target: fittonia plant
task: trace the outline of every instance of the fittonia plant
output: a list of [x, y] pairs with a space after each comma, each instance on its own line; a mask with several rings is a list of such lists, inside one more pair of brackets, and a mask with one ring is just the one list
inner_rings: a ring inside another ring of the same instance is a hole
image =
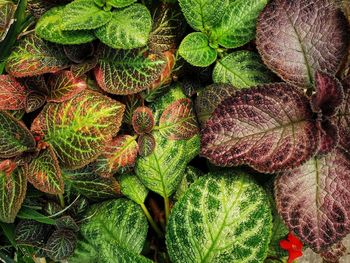
[[291, 262], [302, 254], [302, 248], [309, 247], [327, 262], [337, 262], [346, 250], [342, 241], [350, 232], [350, 125], [350, 75], [349, 30], [350, 5], [347, 1], [327, 0], [235, 0], [190, 0], [168, 1], [98, 0], [50, 1], [43, 0], [0, 1], [0, 228], [0, 260], [6, 262], [67, 262], [71, 263], [156, 262], [228, 262]]

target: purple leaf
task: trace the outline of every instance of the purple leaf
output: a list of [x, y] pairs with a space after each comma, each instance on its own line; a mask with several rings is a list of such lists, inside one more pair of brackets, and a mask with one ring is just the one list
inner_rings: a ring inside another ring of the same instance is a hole
[[318, 125], [320, 133], [320, 141], [318, 150], [317, 154], [326, 154], [330, 152], [338, 145], [339, 141], [339, 130], [337, 126], [331, 121], [327, 119], [322, 122], [318, 122]]
[[324, 252], [321, 253], [322, 258], [324, 263], [339, 263], [340, 258], [345, 255], [346, 251], [346, 247], [344, 246], [342, 242], [339, 242], [335, 244], [329, 249]]
[[145, 157], [149, 155], [154, 151], [156, 144], [156, 142], [154, 136], [151, 134], [143, 134], [139, 136], [138, 140], [139, 154], [140, 156]]

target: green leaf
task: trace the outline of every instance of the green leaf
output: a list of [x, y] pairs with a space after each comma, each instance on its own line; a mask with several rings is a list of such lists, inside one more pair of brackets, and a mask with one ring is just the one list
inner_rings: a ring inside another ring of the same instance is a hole
[[65, 259], [72, 255], [76, 246], [77, 241], [77, 237], [75, 233], [73, 231], [64, 229], [60, 229], [53, 232], [53, 233], [49, 238], [46, 244], [47, 255], [53, 260], [56, 261], [64, 260]]
[[166, 241], [169, 254], [173, 263], [182, 262], [261, 262], [265, 259], [271, 234], [272, 218], [268, 199], [263, 189], [259, 186], [243, 172], [229, 172], [213, 173], [201, 178], [191, 185], [189, 189], [173, 208], [167, 228]]
[[123, 8], [128, 6], [136, 2], [136, 0], [106, 0], [106, 3], [116, 8]]
[[113, 48], [118, 49], [131, 49], [146, 46], [152, 25], [152, 18], [148, 9], [144, 6], [140, 4], [133, 4], [133, 5], [124, 9], [120, 10], [115, 10], [112, 14], [112, 18], [109, 23], [108, 23], [102, 27], [98, 28], [95, 32], [96, 37], [100, 39], [103, 43]]
[[17, 214], [20, 209], [25, 198], [27, 186], [27, 166], [21, 166], [16, 168], [11, 172], [7, 173], [6, 171], [0, 171], [0, 202], [1, 206], [0, 213], [0, 221], [7, 223], [13, 223]]
[[204, 32], [213, 28], [219, 25], [225, 10], [228, 4], [228, 0], [179, 0], [180, 5], [183, 13], [189, 25], [195, 30]]
[[79, 227], [75, 221], [71, 216], [67, 215], [61, 217], [57, 219], [56, 220], [56, 225], [57, 229], [67, 229], [71, 230], [75, 232], [78, 232], [80, 228]]
[[94, 0], [76, 0], [66, 5], [64, 9], [61, 25], [61, 30], [65, 31], [74, 30], [82, 30], [95, 29], [104, 25], [109, 22], [112, 16], [110, 12], [102, 9], [95, 5]]
[[147, 189], [140, 181], [136, 175], [128, 174], [124, 174], [126, 175], [121, 176], [120, 180], [121, 192], [130, 199], [139, 204], [143, 204], [148, 194], [148, 190]]
[[25, 207], [22, 207], [20, 211], [18, 212], [17, 217], [21, 219], [27, 219], [34, 220], [38, 222], [50, 225], [55, 225], [56, 223], [56, 221], [40, 213], [33, 209]]
[[199, 170], [199, 169], [192, 166], [188, 166], [185, 171], [184, 175], [179, 185], [178, 186], [174, 197], [175, 197], [176, 200], [180, 200], [180, 199], [188, 189], [192, 183], [194, 183], [199, 177], [203, 175], [203, 172]]
[[35, 149], [35, 141], [31, 133], [21, 121], [19, 121], [6, 112], [4, 111], [0, 111], [0, 158], [8, 158], [16, 156], [26, 151], [30, 151]]
[[237, 51], [231, 53], [223, 58], [217, 61], [213, 71], [213, 81], [216, 83], [227, 83], [232, 85], [237, 88], [245, 88], [261, 84], [270, 83], [274, 81], [274, 75], [267, 68], [262, 62], [258, 54], [250, 51]]
[[14, 21], [12, 20], [14, 16], [16, 8], [16, 6], [13, 2], [9, 1], [5, 1], [1, 3], [0, 4], [0, 42], [2, 42], [5, 38], [6, 37], [10, 27]]
[[36, 25], [35, 30], [36, 34], [40, 37], [48, 41], [60, 44], [80, 44], [90, 42], [95, 39], [94, 34], [90, 31], [83, 30], [75, 31], [63, 31], [62, 27], [63, 21], [63, 17], [65, 13], [65, 6], [59, 6], [51, 9], [44, 14], [39, 20]]
[[105, 145], [119, 130], [125, 106], [114, 100], [95, 92], [84, 90], [80, 95], [69, 100], [58, 104], [54, 103], [48, 103], [34, 121], [31, 128], [34, 133], [44, 135], [44, 140], [52, 145], [58, 159], [62, 168], [71, 169], [76, 169], [82, 167], [96, 159]]
[[209, 41], [208, 37], [204, 34], [199, 32], [194, 32], [186, 36], [182, 41], [179, 48], [179, 54], [189, 63], [194, 66], [205, 67], [209, 66], [211, 64], [216, 60], [217, 56], [217, 51], [213, 48], [209, 46]]

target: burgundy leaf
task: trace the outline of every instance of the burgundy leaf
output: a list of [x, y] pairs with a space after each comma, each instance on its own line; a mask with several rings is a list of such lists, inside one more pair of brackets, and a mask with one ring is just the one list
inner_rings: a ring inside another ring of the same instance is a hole
[[314, 157], [301, 166], [291, 171], [284, 172], [275, 182], [275, 197], [278, 210], [289, 229], [297, 234], [301, 238], [302, 242], [312, 248], [315, 252], [319, 253], [324, 251], [347, 235], [350, 231], [350, 157], [343, 149], [337, 148], [327, 155]]
[[239, 91], [234, 95], [226, 99], [217, 107], [212, 116], [206, 123], [202, 131], [201, 148], [201, 154], [215, 164], [221, 166], [233, 166], [243, 164], [247, 164], [262, 172], [271, 173], [286, 170], [299, 166], [311, 157], [317, 150], [319, 139], [319, 135], [316, 123], [312, 119], [312, 114], [308, 99], [299, 89], [285, 83], [274, 83]]
[[340, 258], [345, 255], [346, 251], [346, 247], [344, 246], [342, 242], [337, 242], [339, 243], [334, 244], [331, 248], [326, 251], [321, 253], [322, 258], [324, 263], [339, 263]]
[[141, 134], [138, 139], [139, 155], [142, 155], [140, 156], [145, 157], [151, 154], [153, 151], [156, 145], [156, 142], [154, 136], [151, 134]]
[[24, 108], [25, 100], [26, 96], [28, 92], [26, 88], [19, 83], [15, 78], [9, 75], [0, 75], [0, 110], [17, 110], [22, 109]]
[[327, 119], [319, 123], [318, 121], [318, 123], [320, 134], [320, 141], [318, 150], [317, 154], [326, 154], [330, 152], [338, 145], [339, 141], [339, 130], [337, 126], [329, 120]]
[[150, 108], [146, 107], [139, 107], [133, 112], [132, 123], [133, 127], [136, 133], [140, 134], [147, 133], [151, 132], [154, 126], [154, 120], [152, 112]]
[[64, 51], [66, 56], [72, 61], [75, 63], [81, 63], [92, 56], [94, 52], [94, 46], [92, 42], [89, 43], [88, 43], [77, 45], [67, 45], [63, 46]]
[[47, 95], [48, 93], [48, 89], [45, 77], [43, 76], [45, 75], [39, 75], [37, 76], [20, 78], [19, 80], [23, 86], [25, 86], [27, 89], [32, 90], [38, 91], [42, 93]]
[[26, 98], [25, 105], [25, 111], [28, 113], [32, 112], [38, 109], [43, 106], [46, 102], [47, 96], [41, 92], [35, 91], [30, 91], [27, 96]]
[[336, 73], [341, 62], [346, 53], [349, 41], [349, 32], [347, 20], [342, 12], [335, 5], [332, 0], [312, 0], [308, 1], [304, 0], [273, 0], [266, 7], [258, 19], [256, 40], [258, 49], [266, 65], [286, 81], [301, 87], [307, 87], [312, 84], [314, 75], [317, 70], [327, 70], [331, 75]]

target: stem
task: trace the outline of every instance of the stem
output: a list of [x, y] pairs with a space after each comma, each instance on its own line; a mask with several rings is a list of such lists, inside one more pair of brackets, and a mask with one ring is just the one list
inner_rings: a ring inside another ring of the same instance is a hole
[[168, 222], [168, 220], [170, 212], [170, 206], [169, 199], [168, 197], [164, 197], [164, 201], [165, 211], [166, 225]]
[[58, 194], [58, 199], [59, 197], [60, 204], [62, 208], [65, 208], [65, 203], [64, 199], [63, 194]]
[[141, 203], [140, 205], [143, 211], [152, 227], [159, 237], [163, 237], [163, 235], [161, 231], [153, 219], [144, 203]]

